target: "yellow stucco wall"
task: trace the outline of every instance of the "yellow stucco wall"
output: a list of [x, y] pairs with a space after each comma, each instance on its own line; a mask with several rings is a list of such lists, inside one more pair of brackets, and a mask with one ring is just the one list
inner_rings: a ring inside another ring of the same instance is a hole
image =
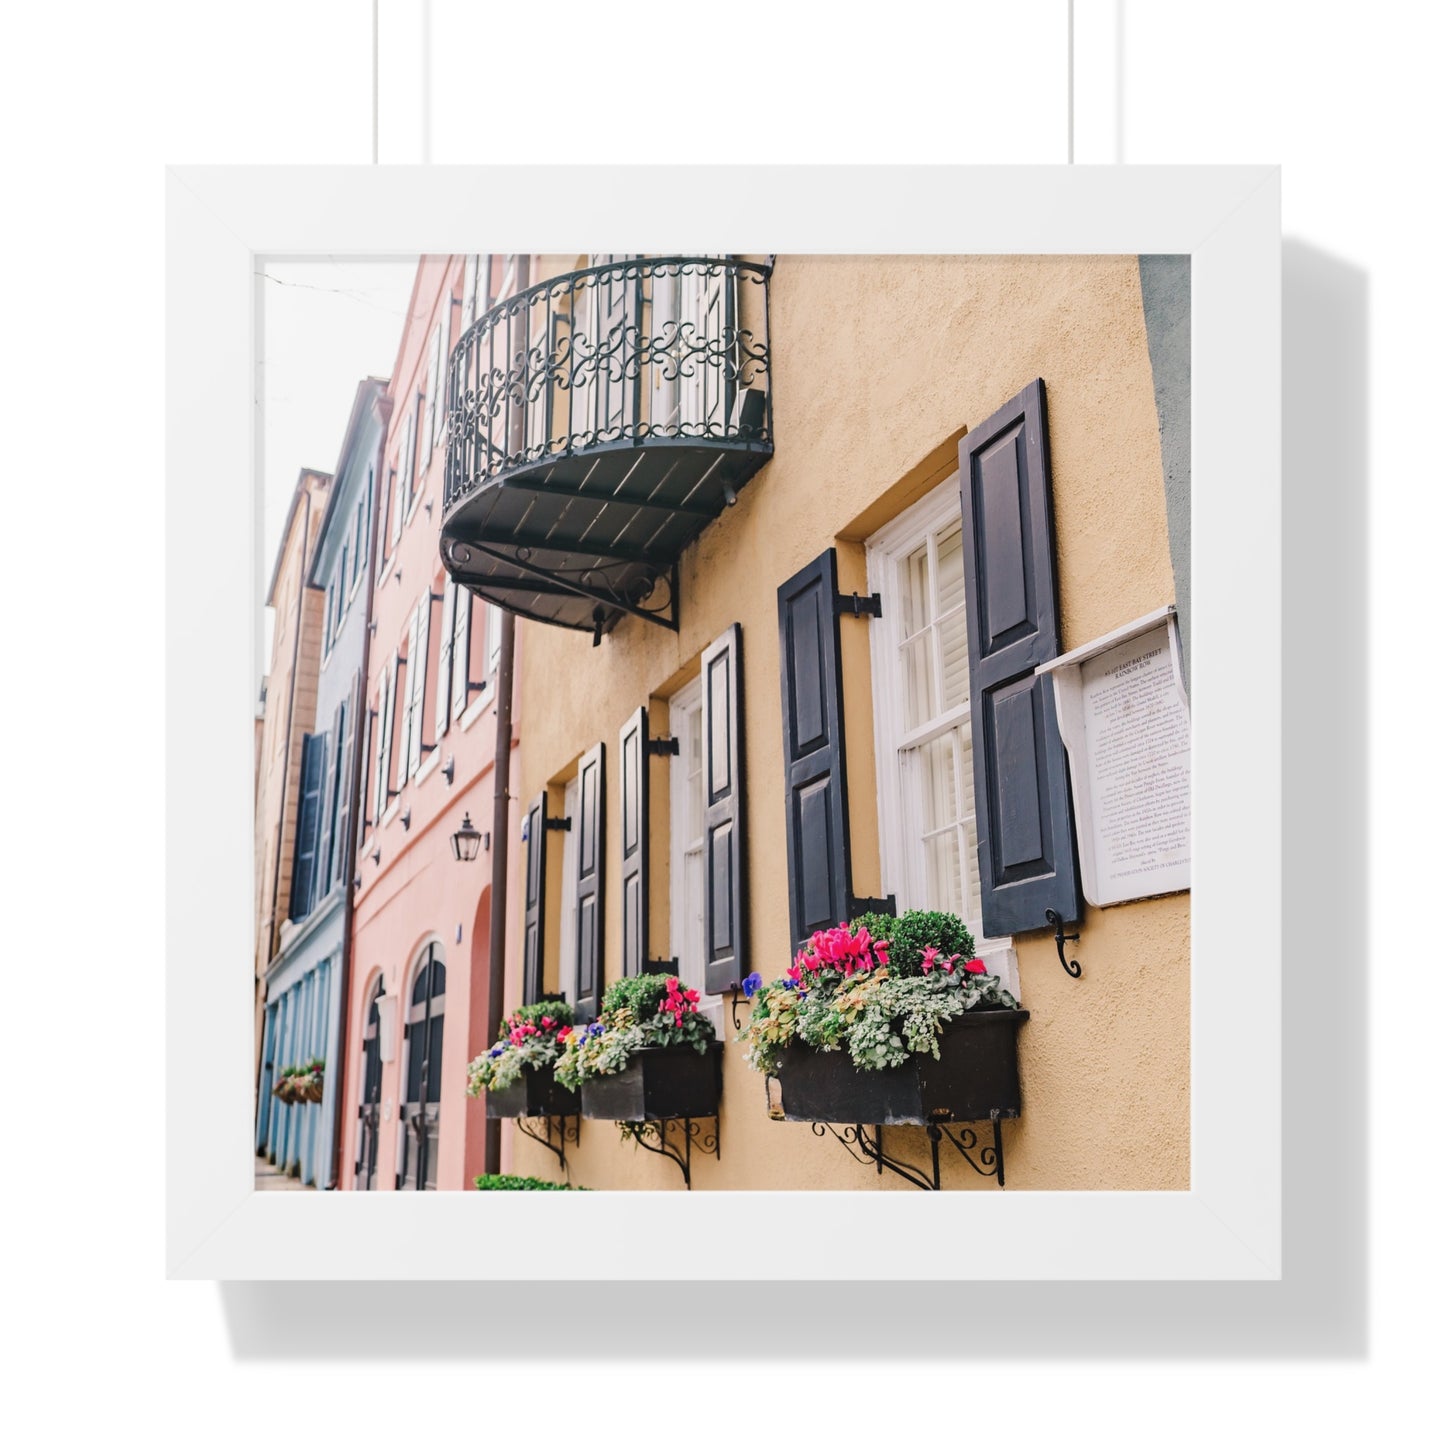
[[[839, 548], [842, 589], [865, 591], [863, 539], [956, 470], [956, 439], [1039, 376], [1047, 386], [1063, 649], [1073, 648], [1174, 599], [1157, 422], [1135, 258], [781, 258], [771, 281], [771, 348], [776, 455], [680, 561], [681, 632], [627, 618], [594, 650], [588, 636], [526, 622], [518, 686], [527, 721], [517, 793], [524, 799], [571, 774], [577, 756], [601, 739], [607, 746], [605, 967], [609, 983], [620, 973], [617, 730], [642, 700], [659, 709], [653, 732], [665, 730], [665, 696], [697, 670], [700, 651], [736, 620], [743, 628], [751, 902], [751, 966], [772, 979], [790, 962], [776, 588], [831, 544]], [[1186, 894], [1086, 912], [1076, 955], [1085, 969], [1077, 982], [1061, 971], [1051, 934], [1016, 936], [1023, 1003], [1032, 1016], [1019, 1035], [1024, 1117], [1004, 1124], [1009, 1189], [1183, 1189], [1189, 1186], [1189, 898]], [[836, 1142], [766, 1117], [763, 1078], [749, 1069], [727, 1026], [720, 1161], [694, 1156], [693, 1188], [910, 1188], [850, 1161]], [[845, 700], [855, 892], [880, 891], [868, 624], [843, 621]], [[569, 1149], [572, 1181], [596, 1188], [681, 1188], [679, 1170], [621, 1140], [613, 1124], [583, 1121], [580, 1142]], [[668, 914], [666, 767], [653, 767], [652, 953], [664, 953]], [[547, 986], [556, 986], [560, 848], [549, 857]], [[547, 1178], [562, 1177], [551, 1154], [518, 1137], [511, 1167]], [[945, 1160], [945, 1187], [994, 1189], [959, 1160]], [[891, 1129], [888, 1148], [922, 1159], [918, 1130]]]

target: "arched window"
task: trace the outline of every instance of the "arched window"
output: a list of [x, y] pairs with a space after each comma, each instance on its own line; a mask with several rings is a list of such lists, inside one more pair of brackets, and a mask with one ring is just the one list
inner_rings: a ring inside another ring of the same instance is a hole
[[371, 1190], [375, 1188], [377, 1164], [382, 1067], [379, 1049], [379, 1013], [378, 1000], [384, 995], [384, 981], [379, 976], [370, 995], [362, 1042], [361, 1096], [358, 1111], [357, 1156], [355, 1165], [356, 1189]]
[[402, 1162], [397, 1188], [416, 1189], [436, 1189], [446, 971], [441, 946], [433, 942], [417, 969], [406, 1016], [406, 1093], [402, 1113]]

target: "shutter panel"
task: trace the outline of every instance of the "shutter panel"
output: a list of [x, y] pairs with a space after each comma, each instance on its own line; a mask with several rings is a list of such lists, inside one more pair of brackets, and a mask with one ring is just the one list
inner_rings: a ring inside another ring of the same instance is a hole
[[333, 857], [333, 831], [338, 801], [337, 790], [340, 773], [340, 707], [334, 711], [331, 730], [325, 736], [326, 761], [323, 770], [322, 795], [317, 828], [317, 843], [313, 877], [313, 894], [310, 907], [315, 908], [325, 896], [331, 885]]
[[455, 607], [452, 652], [451, 708], [454, 716], [460, 717], [466, 708], [469, 695], [470, 635], [473, 606], [473, 594], [465, 588], [458, 588]]
[[410, 682], [412, 660], [415, 653], [416, 615], [414, 610], [409, 616], [405, 657], [398, 656], [395, 690], [400, 708], [400, 729], [395, 741], [396, 755], [396, 788], [399, 792], [406, 781], [410, 748], [412, 715]]
[[1038, 379], [959, 443], [979, 870], [984, 934], [997, 936], [1046, 927], [1045, 910], [1053, 907], [1066, 922], [1078, 920], [1082, 909], [1066, 763], [1048, 678], [1035, 677], [1034, 667], [1059, 655], [1059, 636], [1047, 422], [1043, 381]]
[[742, 730], [741, 626], [735, 624], [703, 652], [702, 663], [704, 938], [704, 992], [721, 993], [738, 984], [749, 971], [745, 935], [747, 910], [746, 869], [745, 782]]
[[620, 762], [622, 954], [622, 976], [640, 975], [648, 956], [649, 860], [648, 831], [649, 812], [648, 739], [647, 709], [641, 705], [619, 732]]
[[409, 696], [411, 713], [407, 767], [409, 777], [416, 773], [422, 756], [425, 693], [429, 646], [429, 627], [431, 607], [430, 593], [426, 592], [418, 604], [415, 623], [415, 632], [409, 664]]
[[392, 483], [390, 538], [390, 545], [393, 549], [400, 539], [405, 511], [406, 473], [406, 459], [411, 429], [411, 420], [409, 416], [404, 419], [401, 431], [401, 442]]
[[487, 619], [489, 646], [488, 655], [488, 676], [492, 675], [498, 670], [501, 646], [500, 632], [501, 634], [502, 609], [495, 604], [487, 603]]
[[812, 933], [848, 919], [851, 877], [841, 683], [841, 644], [835, 602], [837, 594], [837, 555], [832, 547], [778, 589], [790, 918], [793, 948], [798, 950]]
[[342, 703], [338, 712], [338, 733], [339, 777], [337, 795], [337, 809], [333, 826], [333, 866], [331, 883], [349, 881], [349, 861], [351, 854], [348, 837], [352, 812], [352, 776], [354, 760], [355, 734], [354, 710], [349, 699]]
[[543, 977], [547, 830], [547, 796], [545, 788], [529, 807], [527, 821], [528, 852], [524, 904], [523, 1004], [540, 1001]]
[[390, 761], [395, 718], [395, 694], [399, 662], [399, 656], [395, 654], [384, 676], [378, 750], [377, 795], [376, 818], [379, 823], [389, 801], [391, 770]]
[[292, 876], [290, 916], [293, 921], [304, 918], [309, 911], [314, 883], [319, 813], [321, 800], [325, 754], [324, 736], [307, 734], [303, 738], [300, 794], [295, 849], [295, 863]]
[[463, 300], [462, 325], [463, 331], [472, 323], [476, 316], [476, 294], [478, 267], [478, 256], [469, 254], [465, 259], [463, 277]]
[[361, 768], [358, 780], [357, 813], [357, 851], [368, 825], [368, 798], [371, 791], [374, 765], [371, 751], [375, 734], [375, 727], [372, 709], [365, 708], [364, 693], [364, 678], [358, 678], [358, 705], [364, 708], [365, 724], [360, 762]]
[[576, 954], [577, 994], [574, 1005], [583, 1019], [591, 1019], [598, 1011], [603, 985], [602, 937], [603, 913], [604, 768], [605, 745], [599, 742], [580, 762], [578, 787], [576, 916], [577, 942]]
[[447, 365], [447, 343], [449, 339], [450, 297], [445, 299], [442, 317], [438, 324], [435, 347], [436, 366], [433, 386], [435, 393], [432, 418], [432, 436], [429, 445], [429, 452], [441, 438], [447, 413], [447, 400], [445, 388]]
[[439, 645], [439, 662], [434, 703], [435, 713], [435, 734], [438, 741], [448, 732], [451, 712], [452, 658], [454, 640], [455, 615], [458, 601], [456, 584], [448, 577], [444, 587]]
[[422, 426], [423, 458], [429, 460], [434, 446], [434, 429], [437, 412], [437, 392], [439, 357], [441, 336], [440, 321], [433, 333], [429, 350], [424, 412]]

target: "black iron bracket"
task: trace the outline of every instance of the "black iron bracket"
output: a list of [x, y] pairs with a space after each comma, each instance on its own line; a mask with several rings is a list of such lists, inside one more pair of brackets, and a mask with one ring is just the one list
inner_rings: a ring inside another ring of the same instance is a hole
[[1071, 961], [1066, 958], [1064, 945], [1066, 941], [1075, 942], [1080, 938], [1080, 933], [1065, 934], [1062, 916], [1055, 910], [1049, 907], [1045, 914], [1048, 924], [1053, 927], [1055, 940], [1061, 965], [1070, 976], [1076, 979], [1081, 976], [1081, 965], [1076, 961]]
[[547, 831], [570, 831], [572, 823], [570, 816], [564, 817], [547, 817], [544, 821], [544, 826]]
[[[713, 1115], [711, 1132], [706, 1131], [699, 1120], [689, 1117], [620, 1122], [619, 1127], [625, 1136], [644, 1149], [672, 1160], [680, 1168], [686, 1189], [691, 1190], [691, 1163], [694, 1141], [699, 1153], [713, 1156], [720, 1161], [720, 1119]], [[681, 1126], [676, 1132], [681, 1138], [670, 1138], [669, 1125]]]
[[839, 616], [848, 616], [882, 618], [881, 594], [874, 593], [867, 597], [860, 596], [856, 591], [849, 595], [837, 594], [834, 599], [835, 614]]
[[647, 959], [643, 961], [641, 971], [642, 975], [661, 975], [676, 974], [679, 961], [677, 957], [667, 958]]
[[660, 736], [646, 739], [646, 750], [649, 755], [666, 756], [675, 756], [680, 754], [680, 740], [672, 736]]
[[743, 1026], [738, 1014], [738, 1005], [740, 998], [744, 997], [742, 988], [740, 984], [734, 983], [730, 991], [731, 1020], [735, 1032], [740, 1032]]
[[1004, 1186], [1004, 1156], [1000, 1119], [996, 1112], [990, 1115], [994, 1145], [980, 1148], [977, 1134], [972, 1128], [933, 1123], [924, 1126], [929, 1140], [931, 1169], [927, 1171], [892, 1156], [885, 1151], [882, 1140], [882, 1125], [873, 1125], [871, 1137], [865, 1124], [856, 1124], [837, 1128], [832, 1123], [816, 1122], [811, 1125], [812, 1132], [819, 1137], [830, 1135], [839, 1141], [856, 1162], [873, 1165], [879, 1177], [887, 1169], [920, 1189], [941, 1192], [940, 1144], [945, 1138], [981, 1177], [996, 1177], [1000, 1188]]
[[536, 1117], [542, 1127], [541, 1131], [525, 1116], [515, 1117], [514, 1122], [521, 1133], [549, 1150], [557, 1157], [565, 1175], [569, 1173], [565, 1146], [579, 1142], [580, 1116], [549, 1115]]

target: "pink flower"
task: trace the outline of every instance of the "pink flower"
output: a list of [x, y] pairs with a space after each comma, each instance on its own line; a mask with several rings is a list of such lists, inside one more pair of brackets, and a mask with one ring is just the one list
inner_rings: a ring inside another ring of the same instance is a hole
[[972, 974], [979, 974], [987, 972], [986, 967], [980, 959], [975, 958], [966, 962], [963, 966], [966, 971]]
[[561, 1041], [569, 1037], [572, 1031], [571, 1026], [564, 1026], [558, 1030], [558, 1040]]
[[555, 1020], [550, 1016], [543, 1016], [540, 1021], [541, 1025], [544, 1030], [549, 1030], [555, 1027]]
[[940, 950], [931, 944], [925, 946], [922, 951], [921, 971], [925, 974], [931, 973]]

